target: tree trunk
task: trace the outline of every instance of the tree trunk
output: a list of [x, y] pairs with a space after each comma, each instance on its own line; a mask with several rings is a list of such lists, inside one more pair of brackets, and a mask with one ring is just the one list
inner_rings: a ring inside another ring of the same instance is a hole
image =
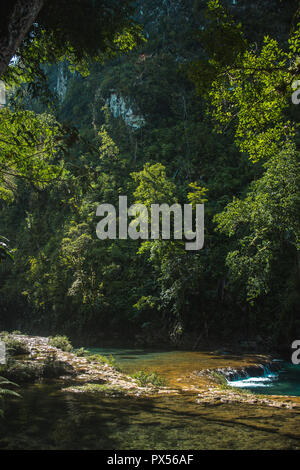
[[5, 2], [6, 6], [1, 5], [0, 12], [1, 16], [0, 47], [0, 78], [9, 65], [10, 61], [17, 51], [44, 4], [46, 0], [16, 0], [13, 2]]

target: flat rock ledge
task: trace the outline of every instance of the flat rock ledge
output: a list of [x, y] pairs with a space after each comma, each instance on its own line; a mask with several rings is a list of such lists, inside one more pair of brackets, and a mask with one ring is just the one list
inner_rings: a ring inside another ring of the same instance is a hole
[[231, 389], [227, 390], [228, 389], [223, 390], [215, 387], [210, 387], [206, 390], [204, 390], [198, 394], [198, 398], [196, 400], [197, 404], [216, 406], [224, 404], [243, 403], [243, 404], [269, 406], [277, 408], [284, 408], [291, 409], [300, 408], [299, 404], [293, 402], [288, 398], [284, 401], [279, 399], [283, 397], [255, 395], [251, 393], [237, 392]]
[[[42, 364], [47, 362], [51, 357], [55, 358], [55, 361], [65, 366], [66, 374], [60, 375], [57, 379], [66, 383], [67, 386], [60, 390], [64, 392], [75, 393], [82, 393], [86, 392], [95, 393], [101, 393], [105, 395], [115, 396], [124, 394], [137, 396], [146, 395], [152, 395], [158, 392], [158, 388], [150, 385], [144, 386], [140, 386], [135, 379], [119, 371], [107, 364], [89, 360], [85, 357], [79, 357], [75, 354], [71, 352], [66, 352], [49, 344], [49, 338], [45, 337], [21, 335], [11, 335], [15, 338], [23, 342], [28, 350], [28, 356], [23, 362], [21, 358], [18, 362]], [[166, 387], [159, 387], [160, 393], [165, 393], [169, 394], [176, 391], [170, 390]]]

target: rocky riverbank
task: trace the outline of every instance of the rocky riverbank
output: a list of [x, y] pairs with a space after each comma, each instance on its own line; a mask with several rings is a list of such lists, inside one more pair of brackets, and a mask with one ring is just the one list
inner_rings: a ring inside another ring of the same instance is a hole
[[94, 356], [80, 357], [74, 352], [64, 351], [58, 347], [52, 346], [49, 338], [44, 337], [21, 335], [10, 335], [10, 341], [23, 346], [22, 354], [9, 359], [7, 365], [2, 367], [1, 374], [9, 379], [18, 383], [33, 382], [50, 379], [60, 380], [62, 384], [62, 392], [66, 391], [75, 393], [90, 392], [101, 392], [105, 394], [116, 394], [120, 393], [124, 394], [135, 395], [154, 393], [157, 388], [150, 384], [146, 386], [140, 386], [137, 380], [119, 371], [114, 367], [105, 362], [105, 358], [95, 357]]
[[[226, 380], [226, 375], [231, 376], [238, 369], [233, 369], [230, 359], [228, 357], [228, 364], [224, 361], [224, 357], [220, 358], [223, 368], [217, 367], [210, 369], [205, 368], [185, 376], [179, 376], [177, 380], [163, 386], [150, 383], [142, 385], [138, 379], [123, 373], [103, 358], [93, 356], [80, 356], [77, 351], [64, 351], [58, 347], [51, 345], [51, 340], [46, 337], [30, 336], [15, 334], [9, 336], [12, 344], [19, 345], [21, 356], [20, 354], [9, 360], [7, 365], [2, 367], [0, 374], [18, 383], [27, 382], [37, 382], [50, 379], [61, 382], [61, 393], [98, 393], [111, 396], [127, 395], [132, 396], [148, 396], [189, 394], [194, 395], [197, 403], [204, 406], [219, 406], [226, 403], [243, 403], [258, 406], [268, 406], [293, 409], [300, 408], [300, 397], [286, 397], [255, 395], [249, 392], [240, 391], [228, 386]], [[247, 367], [262, 368], [262, 364], [247, 363], [244, 358], [241, 366], [238, 370], [241, 374]], [[266, 364], [271, 359], [268, 357], [258, 359]]]

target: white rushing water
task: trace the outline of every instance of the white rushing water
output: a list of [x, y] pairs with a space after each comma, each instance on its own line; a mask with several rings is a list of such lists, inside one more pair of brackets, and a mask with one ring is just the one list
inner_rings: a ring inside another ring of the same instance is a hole
[[264, 366], [264, 370], [263, 375], [259, 376], [251, 376], [247, 374], [234, 380], [227, 380], [228, 385], [239, 388], [268, 387], [272, 386], [278, 379], [279, 375], [277, 372], [272, 372], [268, 366]]
[[241, 388], [256, 387], [266, 387], [271, 386], [273, 385], [275, 380], [278, 379], [278, 374], [273, 373], [267, 376], [255, 377], [251, 377], [240, 379], [241, 380], [228, 381], [228, 385], [235, 387]]

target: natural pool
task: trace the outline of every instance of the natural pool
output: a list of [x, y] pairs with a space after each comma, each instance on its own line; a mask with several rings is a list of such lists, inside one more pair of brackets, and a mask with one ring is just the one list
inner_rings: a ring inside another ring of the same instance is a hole
[[[222, 362], [235, 366], [241, 365], [241, 357], [237, 357], [230, 354], [220, 355], [211, 353], [182, 351], [157, 351], [138, 349], [93, 349], [92, 351], [100, 354], [113, 355], [124, 371], [128, 373], [131, 373], [138, 369], [143, 369], [151, 371], [158, 371], [163, 376], [174, 384], [179, 376], [183, 376], [196, 370], [203, 367], [212, 368], [217, 365], [222, 367]], [[229, 385], [250, 390], [255, 393], [270, 395], [295, 396], [300, 396], [300, 365], [295, 365], [294, 364], [279, 360], [275, 362], [279, 365], [280, 369], [275, 372], [271, 370], [266, 366], [261, 376], [251, 376], [247, 375], [227, 382]], [[245, 363], [249, 363], [249, 356], [243, 358]]]
[[[161, 450], [168, 449], [180, 450], [191, 449], [195, 450], [214, 449], [300, 449], [300, 412], [296, 409], [280, 409], [259, 405], [255, 406], [242, 403], [230, 403], [212, 406], [199, 405], [196, 401], [197, 396], [192, 392], [183, 392], [177, 396], [133, 397], [106, 397], [95, 394], [77, 394], [60, 391], [65, 385], [60, 380], [28, 386], [22, 391], [22, 399], [13, 399], [6, 412], [6, 418], [0, 425], [0, 449], [112, 449], [116, 450], [135, 449]], [[225, 365], [230, 359], [232, 365], [244, 358], [218, 356], [217, 354], [173, 351], [114, 350], [102, 349], [96, 352], [108, 355], [113, 353], [125, 372], [132, 372], [139, 369], [155, 370], [174, 384], [183, 373], [187, 374], [198, 367], [200, 363], [212, 367], [216, 363]]]

